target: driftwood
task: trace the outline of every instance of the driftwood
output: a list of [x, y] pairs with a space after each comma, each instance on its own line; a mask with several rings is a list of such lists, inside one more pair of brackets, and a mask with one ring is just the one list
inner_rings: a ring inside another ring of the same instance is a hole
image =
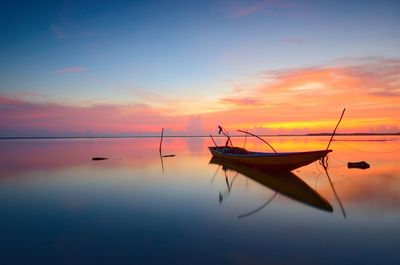
[[367, 162], [363, 161], [358, 161], [360, 162], [348, 162], [347, 166], [349, 169], [354, 168], [362, 169], [366, 169], [370, 168], [370, 166]]
[[93, 162], [94, 161], [106, 160], [109, 158], [103, 157], [92, 157]]
[[159, 152], [161, 159], [164, 157], [175, 157], [175, 154], [172, 154], [162, 155], [162, 148], [163, 138], [164, 132], [164, 128], [162, 128], [159, 147]]

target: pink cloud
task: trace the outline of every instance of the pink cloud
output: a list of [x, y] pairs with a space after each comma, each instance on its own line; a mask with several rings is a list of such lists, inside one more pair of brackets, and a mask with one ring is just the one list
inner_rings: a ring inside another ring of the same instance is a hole
[[60, 74], [69, 73], [79, 73], [88, 71], [88, 68], [82, 67], [65, 67], [67, 68], [63, 68], [56, 71], [56, 73], [62, 73]]
[[163, 109], [155, 109], [143, 104], [129, 105], [107, 104], [100, 104], [83, 107], [79, 106], [70, 106], [46, 102], [42, 103], [38, 103], [5, 96], [0, 94], [0, 136], [44, 136], [67, 135], [102, 135], [106, 134], [118, 135], [122, 134], [129, 135], [154, 133], [158, 134], [161, 128], [165, 127], [175, 131], [184, 132], [190, 117], [164, 114], [171, 111]]

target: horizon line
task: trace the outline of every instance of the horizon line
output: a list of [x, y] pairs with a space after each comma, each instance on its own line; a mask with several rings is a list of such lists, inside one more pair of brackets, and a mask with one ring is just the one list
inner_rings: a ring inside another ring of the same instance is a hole
[[[0, 137], [0, 140], [37, 139], [97, 139], [128, 138], [160, 138], [162, 135], [125, 135], [121, 136], [115, 135], [103, 135], [105, 136], [97, 135], [92, 136], [8, 136]], [[261, 134], [257, 136], [264, 137], [276, 137], [311, 136], [330, 136], [333, 134], [325, 132], [326, 133], [318, 133], [296, 134]], [[335, 136], [395, 136], [400, 135], [400, 132], [390, 133], [366, 133], [357, 132], [353, 133], [336, 133]], [[195, 138], [210, 137], [210, 135], [217, 138], [222, 137], [227, 137], [222, 135], [214, 135], [210, 134], [208, 135], [163, 135], [164, 138]], [[229, 136], [234, 138], [241, 137], [245, 137], [245, 135], [240, 135], [237, 134]]]

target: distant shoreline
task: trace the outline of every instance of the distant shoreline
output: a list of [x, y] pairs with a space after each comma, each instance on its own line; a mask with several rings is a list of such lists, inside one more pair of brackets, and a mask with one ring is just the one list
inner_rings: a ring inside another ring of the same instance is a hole
[[[160, 135], [133, 135], [129, 136], [25, 136], [17, 137], [13, 136], [9, 137], [0, 137], [0, 140], [16, 140], [45, 139], [119, 139], [126, 139], [133, 138], [131, 139], [150, 138], [160, 138]], [[311, 133], [307, 134], [280, 134], [270, 135], [262, 134], [257, 136], [264, 137], [304, 137], [327, 136], [331, 136], [333, 133]], [[395, 133], [338, 133], [334, 136], [399, 136], [400, 132]], [[202, 138], [209, 137], [209, 135], [164, 135], [163, 138]], [[246, 137], [243, 135], [231, 135], [231, 137]], [[211, 135], [214, 137], [226, 137], [221, 135]]]

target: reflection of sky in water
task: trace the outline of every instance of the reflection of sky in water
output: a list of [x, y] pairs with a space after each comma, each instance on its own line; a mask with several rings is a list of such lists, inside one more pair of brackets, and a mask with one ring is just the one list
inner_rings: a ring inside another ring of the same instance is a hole
[[[164, 139], [163, 152], [177, 155], [173, 158], [163, 158], [164, 174], [158, 154], [159, 139], [6, 140], [0, 142], [0, 230], [1, 264], [75, 264], [79, 263], [112, 264], [152, 263], [209, 264], [277, 264], [398, 264], [400, 260], [397, 253], [400, 215], [398, 203], [400, 196], [400, 167], [397, 161], [399, 146], [398, 137], [386, 142], [345, 141], [333, 142], [329, 173], [347, 214], [344, 218], [330, 185], [320, 166], [313, 164], [294, 171], [298, 176], [333, 205], [333, 213], [322, 211], [279, 194], [268, 206], [255, 214], [244, 218], [238, 216], [257, 208], [270, 198], [275, 192], [240, 174], [237, 177], [228, 196], [219, 204], [218, 194], [226, 190], [225, 176], [221, 168], [213, 180], [217, 165], [209, 165], [210, 155], [205, 147], [212, 142], [208, 139]], [[269, 140], [279, 150], [296, 150], [324, 148], [327, 139], [316, 137], [302, 138], [273, 138]], [[368, 170], [347, 169], [343, 162], [365, 160], [372, 165]], [[265, 147], [248, 138], [248, 148], [261, 150]], [[111, 157], [109, 160], [94, 162], [90, 158], [95, 155]], [[236, 172], [229, 171], [227, 177], [231, 180]], [[239, 146], [244, 139], [234, 139]]]

